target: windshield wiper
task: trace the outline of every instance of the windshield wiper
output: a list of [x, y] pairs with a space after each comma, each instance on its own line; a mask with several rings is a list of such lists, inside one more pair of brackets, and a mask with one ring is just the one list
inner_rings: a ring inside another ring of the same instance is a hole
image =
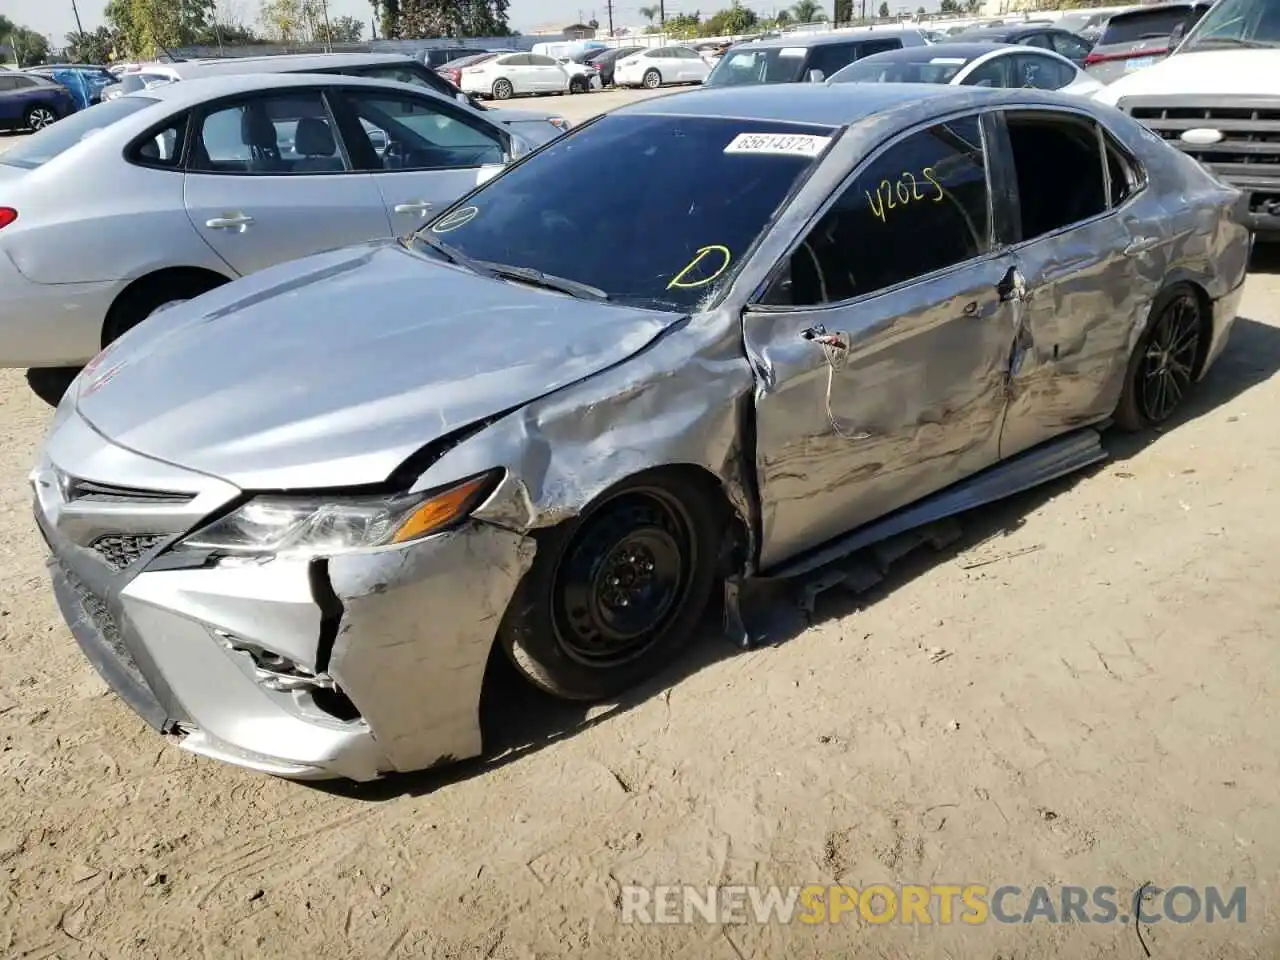
[[400, 242], [407, 247], [411, 244], [420, 243], [441, 256], [449, 262], [463, 267], [473, 272], [481, 275], [492, 276], [492, 272], [466, 256], [459, 251], [425, 232], [419, 232], [406, 237], [400, 238]]
[[610, 299], [609, 294], [600, 289], [578, 281], [549, 274], [532, 268], [485, 261], [478, 261], [477, 266], [489, 275], [517, 281], [567, 294], [576, 298], [604, 302]]

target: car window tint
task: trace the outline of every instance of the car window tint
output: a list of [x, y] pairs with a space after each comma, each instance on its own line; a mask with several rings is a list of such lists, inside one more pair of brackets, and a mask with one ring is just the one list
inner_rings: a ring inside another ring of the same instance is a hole
[[474, 167], [505, 162], [506, 146], [498, 132], [463, 120], [461, 112], [456, 112], [437, 102], [413, 97], [399, 97], [353, 90], [345, 93], [344, 98], [360, 120], [379, 170], [439, 170]]
[[140, 165], [170, 169], [177, 169], [180, 165], [183, 146], [187, 127], [187, 115], [185, 114], [166, 123], [164, 127], [131, 146], [128, 155], [129, 161]]
[[1049, 35], [1044, 33], [1034, 33], [1023, 37], [1017, 42], [1021, 45], [1051, 49], [1052, 45], [1051, 40]]
[[14, 77], [0, 75], [0, 92], [6, 92], [11, 91], [17, 88], [16, 78]]
[[962, 81], [962, 85], [969, 85], [998, 88], [1006, 87], [1011, 85], [1010, 71], [1011, 59], [1008, 55], [994, 57], [975, 69]]
[[189, 169], [200, 172], [230, 174], [298, 175], [339, 172], [348, 169], [338, 144], [336, 130], [318, 91], [291, 91], [286, 94], [255, 97], [220, 107], [204, 115], [198, 126], [198, 133], [192, 148]]
[[160, 101], [148, 97], [132, 96], [104, 102], [76, 112], [36, 133], [17, 141], [7, 150], [0, 153], [0, 163], [30, 169], [38, 167], [120, 119], [155, 105]]
[[812, 50], [806, 68], [806, 73], [810, 70], [820, 70], [824, 77], [829, 77], [854, 60], [857, 54], [857, 45], [851, 44], [829, 44], [816, 46]]
[[1102, 213], [1107, 205], [1097, 128], [1092, 121], [1074, 115], [1010, 110], [1005, 115], [1014, 163], [1021, 209], [1021, 233], [1024, 240], [1051, 233]]
[[1052, 36], [1053, 48], [1062, 55], [1077, 60], [1086, 56], [1091, 49], [1090, 45], [1082, 39], [1065, 34], [1056, 34]]
[[989, 199], [984, 151], [978, 118], [966, 117], [912, 134], [895, 143], [865, 165], [791, 255], [789, 267], [767, 296], [768, 302], [801, 306], [836, 302], [870, 294], [976, 257], [989, 251]]
[[[537, 269], [599, 288], [620, 304], [692, 311], [713, 300], [742, 263], [793, 188], [816, 164], [815, 152], [795, 149], [807, 145], [819, 149], [835, 131], [829, 127], [718, 117], [608, 114], [541, 147], [537, 164], [517, 164], [425, 228], [468, 257]], [[608, 170], [608, 190], [583, 190], [583, 184], [597, 182], [601, 170]], [[782, 152], [771, 144], [791, 145], [791, 152]]]
[[1064, 65], [1049, 57], [1032, 53], [1011, 56], [1013, 77], [1012, 86], [1031, 89], [1056, 90], [1069, 83], [1073, 75]]
[[884, 38], [875, 40], [862, 42], [856, 46], [856, 57], [860, 59], [869, 56], [902, 48], [902, 41], [897, 38]]
[[1190, 11], [1184, 6], [1171, 6], [1167, 9], [1156, 9], [1137, 11], [1116, 16], [1110, 19], [1099, 41], [1099, 45], [1133, 43], [1143, 39], [1155, 39], [1168, 37], [1175, 27], [1183, 23]]

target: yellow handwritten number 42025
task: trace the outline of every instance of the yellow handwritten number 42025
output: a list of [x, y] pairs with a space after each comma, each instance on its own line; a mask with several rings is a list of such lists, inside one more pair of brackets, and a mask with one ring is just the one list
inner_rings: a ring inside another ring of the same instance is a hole
[[934, 176], [933, 167], [927, 167], [922, 170], [923, 177], [936, 191], [936, 195], [930, 197], [921, 192], [916, 176], [908, 171], [904, 171], [897, 181], [891, 184], [887, 179], [881, 181], [874, 195], [869, 191], [864, 191], [873, 214], [884, 223], [886, 219], [886, 211], [894, 208], [929, 199], [938, 203], [944, 199], [944, 190]]

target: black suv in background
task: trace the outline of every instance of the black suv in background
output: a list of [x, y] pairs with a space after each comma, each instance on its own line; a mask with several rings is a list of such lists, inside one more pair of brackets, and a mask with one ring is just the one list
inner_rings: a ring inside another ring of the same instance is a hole
[[705, 86], [744, 85], [767, 83], [821, 82], [849, 64], [864, 57], [909, 46], [922, 46], [927, 43], [921, 31], [895, 28], [883, 29], [869, 28], [863, 31], [773, 38], [735, 44], [726, 51], [704, 82]]

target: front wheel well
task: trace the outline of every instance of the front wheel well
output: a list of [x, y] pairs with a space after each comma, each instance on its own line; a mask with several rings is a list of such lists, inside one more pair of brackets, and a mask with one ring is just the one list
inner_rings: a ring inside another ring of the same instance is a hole
[[228, 282], [230, 278], [209, 269], [194, 267], [171, 267], [157, 270], [134, 279], [116, 297], [106, 315], [101, 334], [101, 346], [105, 347], [124, 331], [119, 329], [128, 319], [128, 313], [139, 299], [157, 290], [188, 292], [192, 295], [205, 292]]
[[1202, 337], [1198, 346], [1194, 369], [1194, 377], [1198, 379], [1204, 367], [1213, 337], [1214, 330], [1213, 303], [1207, 291], [1200, 283], [1188, 280], [1186, 282], [1196, 296], [1201, 312]]

